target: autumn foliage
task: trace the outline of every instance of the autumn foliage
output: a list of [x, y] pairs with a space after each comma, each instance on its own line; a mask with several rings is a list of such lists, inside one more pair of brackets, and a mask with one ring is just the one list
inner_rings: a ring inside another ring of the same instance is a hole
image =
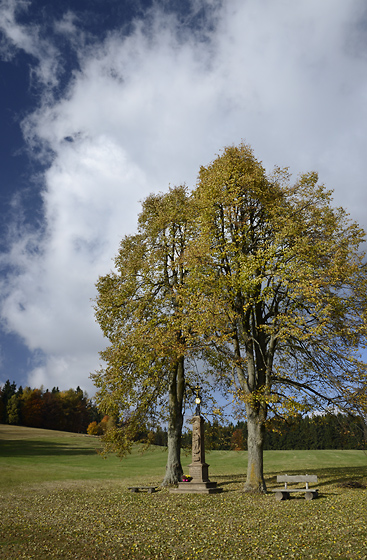
[[10, 383], [9, 379], [0, 390], [0, 402], [1, 422], [17, 425], [81, 433], [86, 433], [88, 425], [95, 417], [99, 421], [100, 415], [92, 402], [80, 388], [61, 391], [56, 387], [52, 391], [35, 388], [21, 387], [17, 388], [15, 383]]
[[[168, 421], [178, 443], [182, 424], [182, 409], [188, 380], [187, 363], [201, 359], [194, 375], [207, 385], [207, 392], [222, 390], [237, 403], [247, 422], [248, 473], [245, 490], [266, 491], [263, 469], [263, 451], [270, 418], [285, 418], [329, 408], [357, 413], [367, 419], [367, 367], [360, 352], [367, 347], [367, 274], [365, 254], [362, 249], [366, 234], [342, 208], [333, 207], [332, 192], [319, 183], [317, 172], [304, 173], [293, 181], [288, 170], [277, 168], [269, 175], [248, 144], [227, 147], [210, 163], [200, 168], [197, 185], [190, 194], [185, 187], [170, 188], [167, 194], [151, 195], [144, 201], [137, 234], [123, 238], [115, 264], [116, 271], [100, 278], [97, 284], [96, 317], [110, 345], [100, 354], [108, 366], [92, 376], [98, 388], [97, 398], [104, 411], [122, 418], [127, 414], [141, 421], [167, 410], [165, 403], [175, 403], [168, 411]], [[122, 447], [132, 438], [127, 429], [119, 435]]]

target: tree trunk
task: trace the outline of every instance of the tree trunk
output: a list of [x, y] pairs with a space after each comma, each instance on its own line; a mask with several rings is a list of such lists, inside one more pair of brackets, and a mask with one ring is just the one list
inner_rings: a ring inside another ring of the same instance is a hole
[[181, 429], [178, 430], [173, 428], [168, 427], [168, 453], [165, 476], [161, 486], [167, 486], [176, 484], [182, 480], [183, 471], [180, 458], [181, 442]]
[[247, 478], [245, 486], [245, 491], [249, 491], [266, 492], [266, 486], [263, 474], [263, 450], [265, 430], [264, 420], [264, 412], [261, 407], [255, 408], [248, 404], [246, 407], [247, 411], [248, 431], [248, 459]]
[[182, 480], [183, 471], [180, 458], [181, 448], [181, 439], [183, 420], [182, 406], [184, 390], [184, 360], [183, 358], [175, 364], [172, 372], [172, 376], [169, 388], [169, 409], [168, 432], [168, 455], [166, 467], [166, 471], [162, 486], [167, 486], [176, 484]]

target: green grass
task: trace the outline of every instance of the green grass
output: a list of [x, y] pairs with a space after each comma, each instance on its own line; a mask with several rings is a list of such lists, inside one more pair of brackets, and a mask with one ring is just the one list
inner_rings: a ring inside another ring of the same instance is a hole
[[[285, 502], [276, 502], [273, 494], [262, 496], [243, 493], [246, 452], [212, 452], [207, 454], [210, 476], [224, 488], [220, 495], [174, 495], [164, 488], [153, 494], [131, 494], [126, 487], [133, 483], [159, 484], [163, 477], [167, 453], [160, 448], [152, 448], [143, 455], [138, 447], [122, 461], [112, 456], [104, 460], [95, 452], [99, 447], [99, 438], [0, 425], [0, 517], [0, 559], [70, 559], [193, 560], [197, 558], [220, 560], [231, 559], [238, 560], [263, 558], [328, 559], [367, 559], [367, 490], [344, 487], [340, 483], [351, 480], [367, 484], [367, 455], [362, 451], [265, 451], [265, 469], [268, 488], [274, 487], [276, 473], [316, 473], [319, 477], [320, 499], [308, 502], [300, 495]], [[183, 455], [183, 466], [190, 464], [190, 456]]]
[[158, 479], [164, 472], [167, 455], [165, 449], [158, 447], [151, 448], [149, 453], [142, 453], [142, 446], [136, 446], [131, 454], [122, 460], [112, 455], [105, 459], [97, 453], [102, 450], [100, 439], [96, 436], [39, 430], [31, 428], [20, 428], [19, 431], [24, 437], [3, 438], [7, 426], [0, 425], [0, 458], [2, 487], [9, 489], [45, 482], [59, 481], [106, 480], [135, 480], [148, 475]]

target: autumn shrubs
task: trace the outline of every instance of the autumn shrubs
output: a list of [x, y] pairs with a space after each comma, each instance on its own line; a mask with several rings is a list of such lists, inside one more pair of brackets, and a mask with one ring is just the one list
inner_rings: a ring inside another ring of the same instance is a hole
[[113, 419], [111, 418], [107, 415], [106, 414], [98, 424], [96, 421], [91, 422], [88, 426], [87, 430], [87, 434], [92, 435], [99, 436], [104, 435], [108, 428], [113, 426], [114, 424]]

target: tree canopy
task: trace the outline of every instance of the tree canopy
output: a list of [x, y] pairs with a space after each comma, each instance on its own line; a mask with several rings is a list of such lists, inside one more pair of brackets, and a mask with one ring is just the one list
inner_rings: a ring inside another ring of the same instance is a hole
[[366, 269], [360, 247], [365, 235], [362, 229], [350, 220], [343, 208], [332, 208], [332, 193], [319, 184], [316, 172], [304, 174], [293, 184], [287, 171], [278, 169], [269, 177], [248, 146], [228, 147], [214, 162], [200, 170], [198, 186], [193, 195], [197, 206], [198, 236], [190, 248], [190, 261], [195, 273], [189, 274], [190, 318], [197, 317], [196, 330], [214, 351], [215, 356], [225, 375], [231, 374], [235, 395], [244, 402], [248, 421], [248, 439], [249, 459], [247, 487], [265, 489], [262, 473], [262, 446], [265, 421], [270, 407], [275, 412], [285, 409], [307, 410], [321, 401], [339, 406], [348, 405], [360, 386], [366, 387], [366, 365], [358, 356], [358, 351], [366, 345]]
[[248, 145], [229, 146], [209, 165], [200, 169], [197, 186], [189, 195], [185, 188], [174, 189], [165, 195], [153, 195], [144, 202], [137, 235], [124, 238], [116, 263], [117, 272], [100, 279], [98, 284], [97, 319], [112, 345], [101, 355], [109, 365], [95, 377], [102, 401], [108, 393], [111, 402], [117, 402], [110, 381], [111, 367], [120, 399], [134, 393], [129, 402], [137, 410], [148, 401], [141, 399], [141, 391], [167, 391], [170, 368], [199, 351], [212, 375], [213, 385], [223, 382], [229, 386], [237, 402], [242, 403], [247, 417], [249, 458], [246, 489], [266, 490], [263, 474], [263, 448], [265, 425], [268, 414], [299, 413], [323, 404], [343, 408], [366, 410], [366, 365], [358, 353], [366, 347], [367, 305], [366, 266], [361, 246], [365, 238], [364, 231], [350, 219], [344, 209], [332, 207], [332, 192], [318, 183], [317, 173], [305, 173], [293, 183], [287, 169], [277, 169], [269, 176]]
[[186, 187], [171, 188], [167, 194], [151, 195], [144, 201], [138, 224], [138, 234], [124, 237], [115, 261], [115, 271], [99, 279], [97, 286], [96, 317], [105, 335], [111, 343], [101, 356], [108, 366], [92, 376], [98, 389], [96, 398], [105, 413], [117, 417], [116, 429], [108, 431], [105, 438], [111, 448], [123, 453], [129, 448], [137, 431], [149, 421], [154, 424], [162, 415], [168, 419], [168, 459], [164, 484], [176, 483], [181, 479], [180, 444], [183, 419], [182, 409], [185, 392], [185, 363], [191, 356], [186, 343], [186, 336], [182, 329], [182, 312], [179, 293], [186, 280], [186, 270], [183, 255], [192, 233], [192, 224], [189, 218], [190, 201]]

